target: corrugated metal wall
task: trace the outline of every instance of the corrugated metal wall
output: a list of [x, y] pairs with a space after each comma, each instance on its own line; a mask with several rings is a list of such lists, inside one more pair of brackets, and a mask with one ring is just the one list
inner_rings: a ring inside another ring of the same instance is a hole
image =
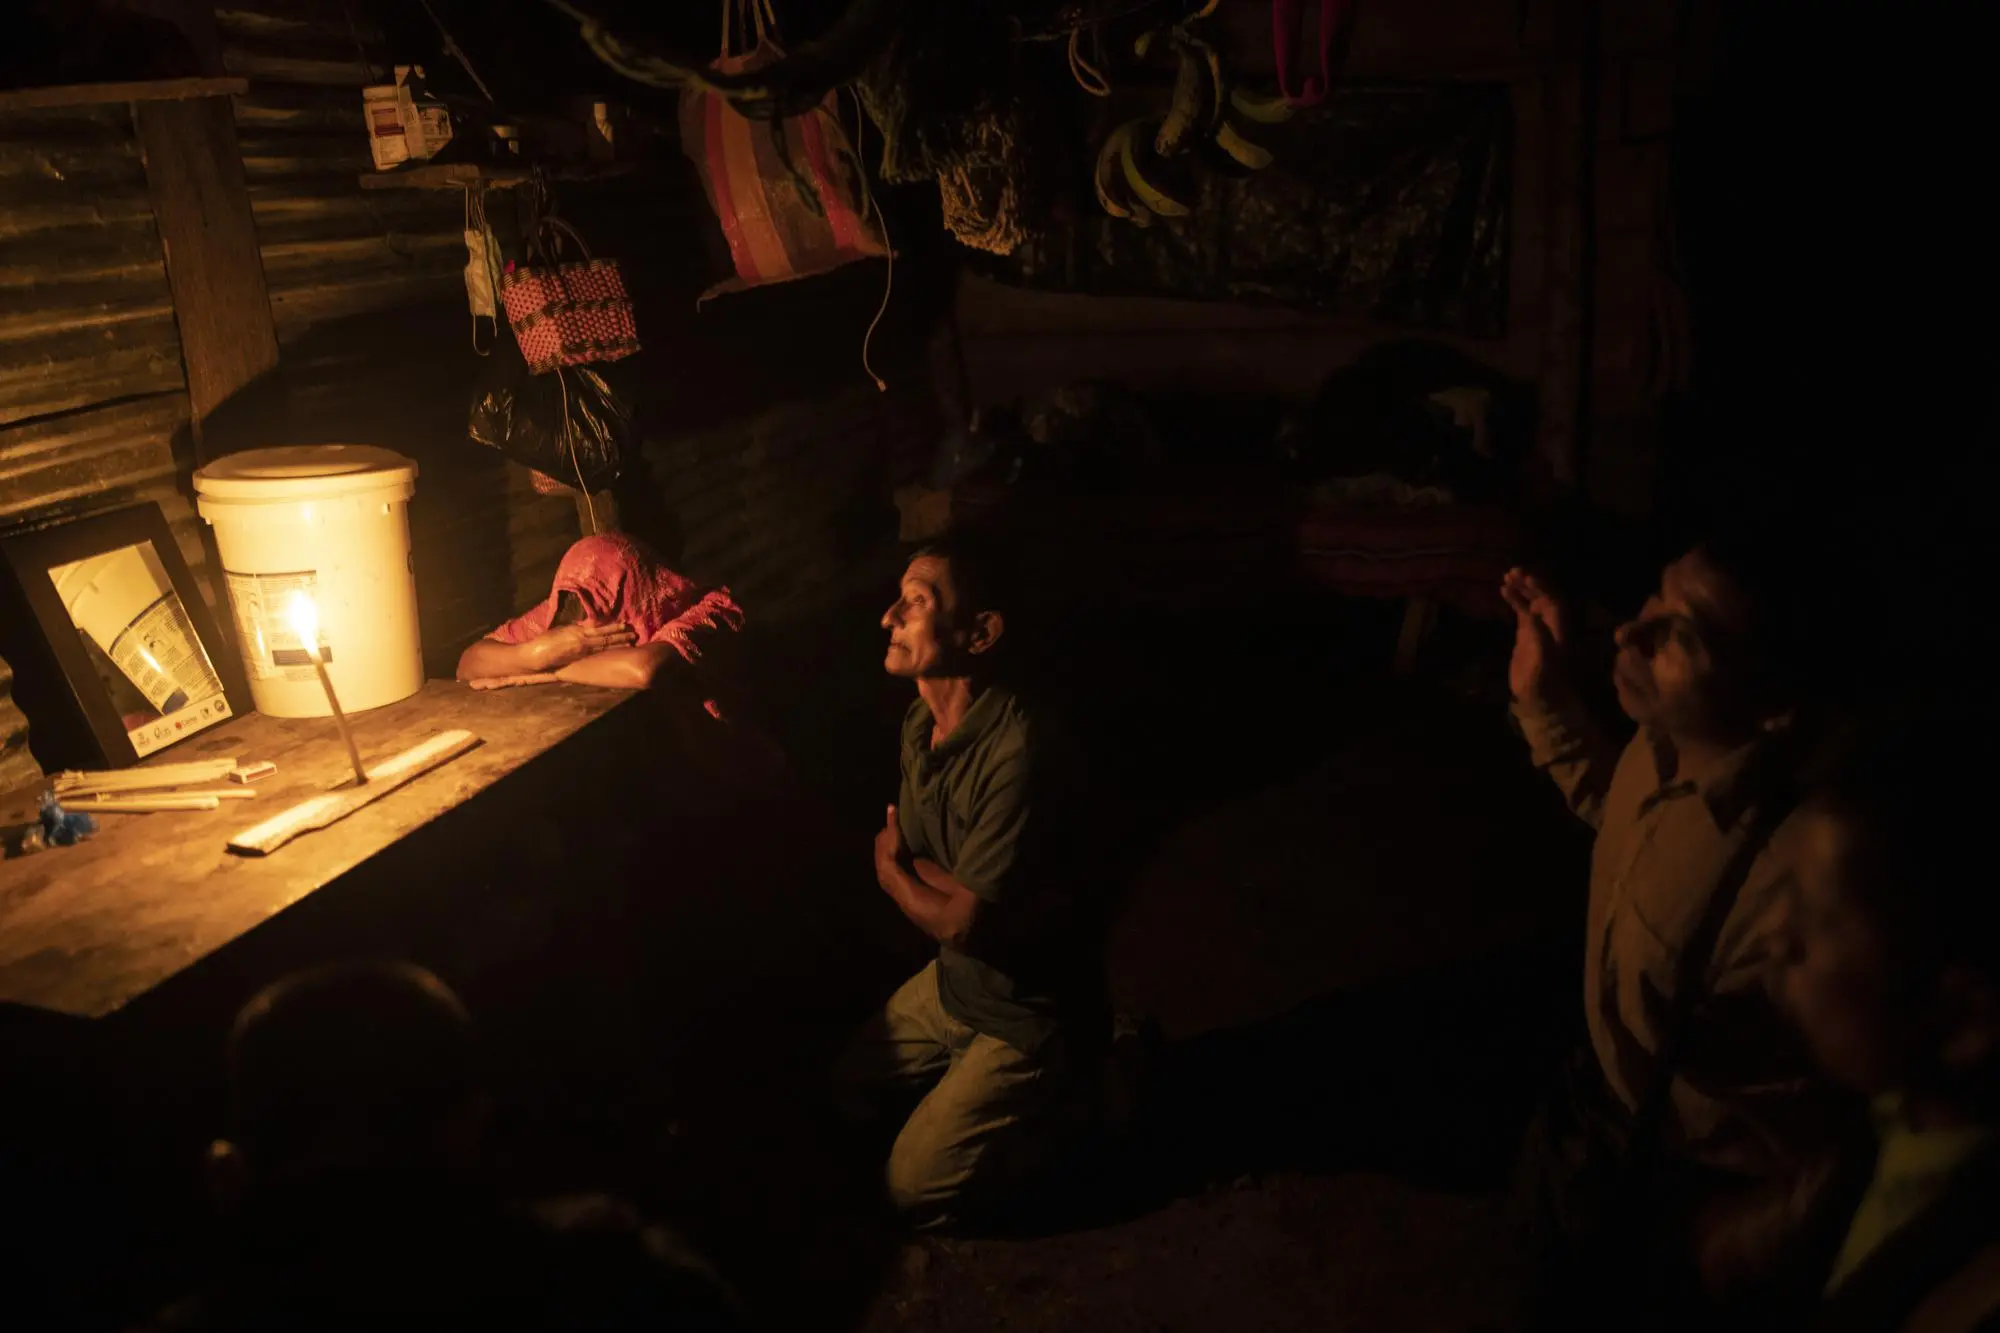
[[[445, 671], [462, 644], [545, 594], [556, 561], [578, 530], [571, 500], [535, 494], [525, 471], [466, 439], [466, 410], [489, 364], [473, 353], [463, 297], [462, 193], [408, 189], [363, 191], [358, 178], [370, 168], [358, 89], [389, 77], [381, 35], [339, 0], [237, 0], [217, 10], [226, 70], [250, 83], [235, 101], [236, 123], [282, 355], [278, 380], [223, 406], [206, 431], [212, 450], [317, 440], [377, 443], [416, 457], [421, 469], [412, 533], [427, 654], [433, 671]], [[859, 341], [882, 291], [879, 265], [695, 308], [695, 295], [715, 277], [703, 232], [714, 227], [693, 175], [672, 159], [659, 168], [597, 185], [563, 187], [563, 213], [629, 268], [648, 352], [622, 372], [644, 397], [650, 491], [662, 502], [669, 554], [697, 578], [732, 584], [758, 610], [798, 604], [859, 546], [894, 532], [888, 487], [922, 453], [932, 428], [922, 386], [877, 396], [859, 368]], [[115, 106], [0, 116], [0, 525], [152, 498], [166, 509], [192, 565], [205, 569], [199, 527], [186, 494], [194, 460], [174, 316], [128, 107]], [[877, 341], [877, 369], [910, 386], [918, 359], [895, 310]]]
[[340, 0], [254, 0], [217, 9], [226, 71], [249, 80], [249, 93], [234, 99], [240, 144], [281, 344], [296, 342], [327, 321], [431, 302], [456, 301], [461, 293], [463, 199], [457, 193], [419, 190], [363, 191], [357, 180], [372, 167], [360, 112], [360, 88], [390, 78], [378, 31], [350, 17]]
[[290, 439], [379, 443], [417, 458], [421, 473], [411, 521], [424, 635], [433, 670], [447, 670], [458, 648], [547, 587], [556, 562], [578, 531], [571, 501], [535, 494], [522, 470], [466, 440], [465, 413], [481, 362], [471, 350], [462, 281], [465, 196], [459, 191], [361, 189], [358, 178], [372, 168], [360, 107], [360, 88], [392, 78], [380, 31], [340, 0], [240, 0], [217, 9], [226, 71], [249, 80], [249, 92], [235, 99], [238, 133], [280, 345]]
[[191, 565], [205, 567], [197, 520], [175, 481], [190, 463], [184, 372], [162, 255], [129, 108], [122, 104], [0, 114], [0, 527], [99, 511], [145, 500], [160, 502]]

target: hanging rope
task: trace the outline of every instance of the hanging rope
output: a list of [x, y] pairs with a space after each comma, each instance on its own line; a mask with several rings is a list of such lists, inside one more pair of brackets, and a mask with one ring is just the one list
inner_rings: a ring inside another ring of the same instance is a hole
[[722, 0], [722, 34], [718, 59], [723, 61], [747, 55], [768, 44], [775, 49], [781, 39], [777, 18], [769, 0]]
[[464, 69], [488, 104], [498, 106], [497, 101], [450, 32], [438, 17], [429, 0], [418, 0], [443, 39], [445, 52], [456, 60]]
[[585, 535], [595, 535], [599, 530], [594, 508], [594, 501], [585, 482], [575, 438], [574, 428], [569, 416], [567, 384], [564, 367], [559, 366], [554, 370], [557, 376], [562, 410], [558, 422], [560, 437], [572, 463], [577, 480], [577, 489], [583, 500], [591, 531]]
[[1070, 30], [1067, 48], [1069, 68], [1078, 85], [1089, 95], [1102, 98], [1110, 95], [1111, 87], [1106, 77], [1098, 67], [1094, 66], [1081, 54], [1080, 43], [1083, 30], [1081, 26]]
[[886, 269], [884, 290], [877, 310], [864, 335], [861, 357], [864, 370], [880, 392], [887, 392], [889, 385], [874, 369], [871, 362], [872, 339], [888, 308], [893, 288], [894, 248], [887, 229], [886, 220], [874, 198], [862, 149], [867, 121], [858, 92], [850, 88], [857, 116], [857, 130], [853, 143], [855, 166], [862, 187], [864, 207], [863, 220], [873, 217], [883, 237]]

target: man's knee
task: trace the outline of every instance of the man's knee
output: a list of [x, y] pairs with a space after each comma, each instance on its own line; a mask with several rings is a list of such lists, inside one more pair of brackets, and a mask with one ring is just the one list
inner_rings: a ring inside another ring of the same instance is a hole
[[959, 1219], [974, 1170], [955, 1156], [952, 1145], [930, 1138], [916, 1138], [906, 1132], [899, 1136], [891, 1151], [884, 1172], [884, 1188], [890, 1204], [910, 1225], [921, 1228], [935, 1228], [949, 1225]]

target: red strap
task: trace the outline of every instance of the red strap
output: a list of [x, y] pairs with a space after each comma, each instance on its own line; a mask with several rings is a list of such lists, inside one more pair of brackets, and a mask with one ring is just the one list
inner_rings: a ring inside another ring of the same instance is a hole
[[1337, 35], [1347, 21], [1349, 0], [1321, 0], [1319, 24], [1319, 73], [1306, 75], [1302, 87], [1295, 91], [1291, 79], [1294, 49], [1300, 24], [1300, 0], [1273, 0], [1273, 29], [1275, 62], [1280, 90], [1290, 103], [1299, 107], [1319, 106], [1331, 90], [1333, 54]]

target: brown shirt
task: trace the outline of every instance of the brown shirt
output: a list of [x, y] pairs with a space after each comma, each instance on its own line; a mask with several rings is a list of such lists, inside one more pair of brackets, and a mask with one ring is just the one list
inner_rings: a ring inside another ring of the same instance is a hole
[[[1598, 830], [1593, 852], [1586, 927], [1585, 1010], [1590, 1040], [1607, 1083], [1626, 1108], [1635, 1110], [1653, 1085], [1686, 951], [1725, 867], [1747, 835], [1753, 803], [1742, 778], [1752, 747], [1738, 751], [1697, 781], [1678, 778], [1671, 748], [1641, 733], [1619, 753], [1576, 707], [1536, 708], [1515, 704], [1534, 762], [1555, 780], [1574, 812]], [[1682, 1155], [1712, 1167], [1763, 1180], [1811, 1175], [1841, 1121], [1837, 1100], [1813, 1072], [1808, 1052], [1769, 996], [1764, 977], [1777, 943], [1777, 909], [1790, 874], [1792, 839], [1788, 825], [1757, 856], [1718, 938], [1671, 1090], [1668, 1142]]]

